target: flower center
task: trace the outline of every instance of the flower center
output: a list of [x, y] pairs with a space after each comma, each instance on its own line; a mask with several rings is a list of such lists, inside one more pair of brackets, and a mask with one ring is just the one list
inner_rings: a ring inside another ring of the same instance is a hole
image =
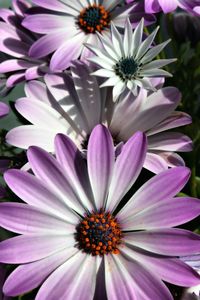
[[106, 11], [104, 7], [102, 5], [98, 5], [94, 4], [88, 7], [83, 9], [80, 13], [78, 20], [78, 24], [81, 29], [87, 33], [95, 33], [96, 31], [100, 32], [109, 25], [110, 21], [110, 13]]
[[120, 61], [116, 64], [114, 68], [116, 75], [118, 75], [123, 81], [130, 80], [134, 79], [139, 67], [138, 63], [131, 57], [127, 57], [129, 58], [124, 58], [120, 59]]
[[77, 228], [76, 239], [78, 243], [78, 247], [85, 252], [94, 256], [99, 255], [101, 256], [109, 253], [116, 254], [120, 253], [118, 247], [121, 242], [122, 236], [122, 232], [120, 226], [115, 217], [114, 217], [108, 212], [103, 212], [102, 210], [96, 213], [91, 213], [87, 214], [85, 218], [78, 224]]

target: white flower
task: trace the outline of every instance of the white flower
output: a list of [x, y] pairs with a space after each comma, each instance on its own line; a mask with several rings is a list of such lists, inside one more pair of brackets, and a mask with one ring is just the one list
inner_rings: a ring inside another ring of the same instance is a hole
[[151, 47], [159, 27], [156, 28], [147, 38], [142, 41], [143, 36], [144, 20], [142, 19], [133, 33], [129, 19], [126, 20], [125, 31], [123, 38], [113, 23], [111, 26], [111, 38], [109, 39], [106, 37], [98, 34], [99, 39], [104, 49], [102, 50], [95, 46], [90, 44], [85, 45], [97, 56], [88, 59], [102, 68], [94, 72], [93, 75], [109, 78], [100, 86], [114, 86], [113, 91], [113, 99], [116, 101], [122, 92], [127, 88], [135, 94], [137, 94], [138, 87], [148, 89], [155, 91], [155, 89], [149, 79], [150, 77], [171, 76], [171, 74], [164, 70], [160, 69], [162, 67], [176, 60], [177, 59], [160, 59], [152, 61], [170, 41], [170, 39], [158, 45]]

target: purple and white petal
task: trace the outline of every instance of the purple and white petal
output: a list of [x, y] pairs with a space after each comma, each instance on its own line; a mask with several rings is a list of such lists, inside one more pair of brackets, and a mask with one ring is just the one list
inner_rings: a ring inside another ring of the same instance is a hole
[[114, 148], [112, 138], [109, 132], [105, 127], [101, 125], [97, 125], [93, 130], [91, 135], [89, 139], [87, 155], [88, 165], [88, 172], [93, 193], [95, 201], [96, 208], [98, 209], [102, 208], [105, 204], [106, 199], [108, 195], [108, 190], [112, 176], [114, 164]]
[[75, 247], [62, 250], [43, 259], [38, 261], [22, 265], [15, 269], [7, 279], [4, 285], [3, 290], [5, 294], [13, 297], [22, 294], [26, 293], [34, 289], [40, 285], [52, 272], [65, 262], [78, 251]]
[[72, 257], [64, 264], [51, 274], [48, 279], [44, 282], [37, 295], [35, 300], [46, 300], [65, 299], [74, 300], [72, 299], [92, 300], [94, 296], [96, 281], [96, 258], [83, 253], [79, 252]]
[[164, 171], [159, 174], [155, 176], [144, 184], [131, 198], [127, 204], [121, 210], [118, 215], [121, 218], [127, 218], [133, 215], [147, 207], [168, 199], [170, 199], [176, 195], [183, 188], [187, 182], [190, 176], [190, 170], [185, 167], [178, 167], [168, 170]]
[[[147, 146], [146, 141], [146, 137], [143, 133], [139, 132], [129, 139], [127, 143], [124, 145], [120, 154], [117, 158], [114, 167], [112, 179], [110, 185], [108, 198], [106, 202], [106, 207], [109, 211], [113, 211], [119, 203], [122, 198], [131, 187], [136, 180], [142, 168], [146, 153], [146, 148]], [[129, 160], [129, 163], [126, 162]]]
[[191, 232], [181, 229], [173, 228], [171, 229], [162, 229], [152, 230], [137, 232], [130, 232], [125, 234], [125, 241], [128, 245], [132, 245], [154, 253], [162, 255], [175, 256], [182, 256], [191, 254], [198, 254], [200, 245], [200, 236]]

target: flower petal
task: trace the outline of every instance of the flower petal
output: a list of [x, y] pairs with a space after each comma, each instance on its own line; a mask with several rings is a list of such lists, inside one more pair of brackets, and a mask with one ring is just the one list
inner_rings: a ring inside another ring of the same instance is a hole
[[149, 254], [149, 252], [136, 248], [127, 246], [129, 247], [124, 247], [121, 251], [123, 254], [128, 255], [131, 259], [136, 260], [146, 267], [148, 269], [159, 277], [163, 280], [168, 282], [174, 284], [182, 286], [190, 286], [195, 285], [199, 283], [200, 277], [193, 269], [179, 259], [166, 256], [157, 255]]
[[28, 159], [32, 169], [36, 176], [42, 180], [49, 188], [51, 190], [68, 206], [80, 214], [84, 214], [85, 211], [79, 198], [76, 192], [71, 185], [64, 173], [61, 166], [54, 157], [42, 149], [34, 146], [31, 146], [27, 152]]
[[88, 210], [92, 211], [94, 208], [94, 202], [91, 189], [87, 170], [87, 166], [85, 160], [80, 152], [73, 142], [68, 137], [64, 135], [58, 134], [55, 139], [55, 147], [56, 157], [58, 161], [62, 166], [65, 173], [70, 183], [74, 188], [77, 192], [84, 205]]
[[177, 132], [166, 132], [158, 134], [148, 137], [148, 146], [150, 150], [154, 150], [171, 151], [176, 151], [185, 152], [192, 151], [192, 140], [187, 136], [181, 133]]
[[20, 266], [12, 272], [10, 276], [7, 279], [4, 285], [3, 290], [6, 295], [14, 297], [15, 296], [26, 293], [34, 289], [40, 285], [47, 277], [50, 274], [58, 267], [64, 263], [72, 256], [78, 251], [75, 247], [71, 248], [67, 248], [56, 253], [41, 260]]
[[132, 197], [129, 201], [122, 209], [119, 213], [118, 216], [123, 219], [133, 215], [138, 212], [145, 208], [164, 200], [170, 199], [176, 195], [184, 186], [188, 180], [190, 176], [190, 170], [185, 167], [178, 167], [171, 169], [167, 170], [155, 176], [145, 183]]
[[17, 264], [23, 263], [27, 263], [42, 259], [47, 257], [65, 248], [68, 248], [73, 246], [75, 242], [74, 235], [45, 235], [39, 234], [41, 235], [23, 235], [8, 239], [0, 243], [0, 261], [4, 263]]
[[124, 219], [120, 222], [125, 230], [132, 230], [155, 229], [168, 228], [180, 225], [189, 221], [197, 217], [200, 213], [200, 200], [192, 198], [187, 197], [182, 197], [180, 198], [176, 197], [176, 198], [165, 200], [159, 203], [157, 203], [145, 209], [133, 216], [130, 216]]
[[144, 164], [144, 168], [145, 168], [156, 174], [158, 174], [163, 171], [168, 169], [168, 165], [164, 158], [160, 156], [155, 153], [149, 152], [147, 152], [146, 158]]
[[67, 207], [63, 202], [52, 190], [47, 187], [45, 183], [40, 180], [35, 176], [27, 172], [19, 170], [14, 170], [9, 170], [4, 173], [4, 178], [7, 184], [14, 193], [24, 201], [30, 205], [35, 207], [40, 208], [64, 220], [73, 224], [77, 224], [79, 218], [70, 210]]
[[97, 125], [93, 130], [89, 139], [87, 156], [88, 164], [88, 172], [97, 209], [102, 208], [105, 203], [108, 194], [108, 190], [112, 175], [114, 163], [114, 147], [113, 143], [112, 138], [109, 131], [105, 127], [101, 125]]
[[200, 236], [186, 230], [173, 228], [171, 229], [149, 230], [148, 231], [134, 232], [126, 233], [124, 239], [127, 244], [135, 246], [143, 249], [148, 251], [163, 255], [172, 256], [182, 256], [194, 254], [198, 254], [200, 247]]
[[106, 289], [110, 299], [116, 300], [122, 298], [126, 300], [131, 299], [152, 299], [173, 300], [172, 296], [167, 288], [162, 281], [145, 267], [143, 266], [135, 260], [131, 260], [121, 255], [113, 255], [111, 256], [106, 256], [105, 261]]
[[53, 71], [60, 71], [66, 69], [70, 66], [72, 61], [78, 59], [80, 55], [83, 48], [83, 43], [85, 39], [85, 36], [83, 32], [77, 32], [79, 33], [75, 35], [68, 40], [59, 48], [58, 49], [58, 46], [56, 51], [53, 55], [51, 59], [50, 65], [50, 69]]
[[123, 146], [122, 151], [116, 160], [113, 173], [112, 180], [110, 184], [109, 193], [106, 205], [107, 209], [110, 211], [114, 210], [119, 203], [122, 198], [130, 188], [136, 180], [142, 168], [146, 153], [146, 148], [147, 146], [146, 141], [146, 137], [143, 133], [139, 132], [127, 141], [127, 143]]
[[65, 220], [59, 218], [45, 211], [30, 205], [18, 203], [8, 203], [0, 203], [0, 222], [1, 226], [11, 231], [21, 234], [55, 234], [59, 235], [70, 234], [75, 231], [75, 226], [69, 223]]
[[40, 289], [36, 297], [36, 300], [46, 300], [65, 299], [72, 300], [77, 299], [88, 300], [92, 300], [94, 296], [96, 281], [96, 258], [89, 255], [78, 252], [65, 263], [56, 270], [52, 274], [44, 283]]
[[57, 132], [53, 131], [52, 129], [48, 129], [33, 125], [22, 125], [24, 126], [19, 126], [11, 130], [7, 133], [6, 138], [7, 143], [19, 148], [26, 149], [32, 145], [36, 145], [43, 148], [50, 152], [54, 152], [54, 139]]

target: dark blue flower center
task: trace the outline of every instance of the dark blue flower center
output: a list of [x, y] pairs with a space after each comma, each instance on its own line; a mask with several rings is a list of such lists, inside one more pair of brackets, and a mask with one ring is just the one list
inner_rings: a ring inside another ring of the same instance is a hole
[[138, 70], [139, 65], [138, 64], [135, 60], [135, 59], [131, 57], [126, 57], [128, 58], [123, 58], [116, 64], [114, 68], [116, 75], [117, 75], [124, 81], [134, 79], [136, 74]]
[[77, 231], [76, 238], [78, 243], [78, 247], [83, 250], [83, 251], [92, 255], [102, 255], [110, 253], [117, 254], [119, 253], [118, 247], [121, 242], [122, 234], [120, 227], [116, 219], [110, 213], [106, 213], [102, 211], [96, 213], [88, 214], [80, 223], [77, 227]]
[[86, 8], [81, 11], [78, 19], [78, 23], [79, 27], [87, 33], [95, 33], [96, 31], [100, 32], [109, 25], [110, 21], [110, 13], [106, 11], [104, 7], [102, 5], [98, 5], [94, 4]]

